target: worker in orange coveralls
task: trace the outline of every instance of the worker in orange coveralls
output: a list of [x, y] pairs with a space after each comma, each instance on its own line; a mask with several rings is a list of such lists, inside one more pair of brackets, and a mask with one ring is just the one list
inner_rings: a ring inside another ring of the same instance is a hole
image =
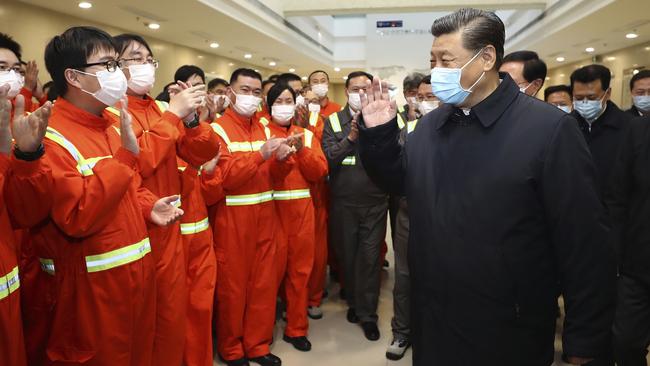
[[310, 186], [322, 179], [327, 173], [327, 163], [320, 146], [313, 133], [306, 129], [292, 124], [294, 118], [296, 106], [295, 102], [296, 94], [288, 84], [277, 83], [268, 92], [267, 103], [271, 111], [272, 121], [269, 126], [272, 135], [285, 138], [298, 135], [294, 148], [297, 152], [290, 160], [294, 167], [284, 180], [274, 182], [274, 198], [285, 236], [278, 241], [278, 262], [283, 282], [280, 291], [283, 292], [287, 307], [287, 324], [283, 339], [301, 351], [311, 351], [311, 344], [307, 338], [308, 323], [307, 314], [308, 297], [309, 297], [308, 285], [314, 261], [315, 239], [315, 214], [310, 192]]
[[[129, 112], [133, 117], [133, 126], [141, 151], [137, 159], [144, 186], [157, 196], [180, 195], [181, 185], [177, 169], [177, 155], [192, 166], [200, 166], [218, 154], [217, 138], [208, 124], [199, 122], [196, 110], [204, 101], [206, 94], [204, 86], [189, 87], [183, 83], [175, 88], [169, 104], [155, 101], [149, 94], [155, 80], [155, 71], [158, 65], [147, 42], [140, 36], [128, 34], [115, 36], [120, 56], [120, 61], [128, 80], [128, 95]], [[148, 229], [156, 266], [156, 321], [153, 364], [157, 366], [178, 366], [182, 362], [185, 342], [186, 312], [188, 298], [186, 268], [180, 224], [176, 223], [166, 228], [149, 224]], [[107, 108], [105, 116], [112, 119], [115, 126], [119, 123], [119, 109]]]
[[218, 164], [223, 181], [222, 185], [225, 197], [216, 207], [214, 231], [218, 271], [217, 292], [217, 345], [219, 354], [229, 366], [248, 365], [249, 361], [265, 366], [281, 366], [281, 360], [270, 352], [269, 345], [272, 341], [277, 289], [277, 274], [275, 265], [277, 220], [273, 197], [273, 180], [283, 179], [292, 167], [285, 161], [292, 153], [288, 139], [272, 137], [270, 130], [253, 117], [261, 101], [262, 87], [260, 74], [251, 69], [238, 69], [232, 74], [227, 94], [231, 102], [224, 115], [212, 125], [219, 136], [221, 145], [221, 157]]
[[[148, 236], [145, 220], [160, 226], [170, 225], [184, 213], [172, 204], [179, 196], [159, 198], [142, 186], [138, 168], [140, 149], [134, 133], [126, 99], [127, 80], [119, 67], [117, 47], [112, 37], [104, 31], [91, 27], [74, 27], [51, 39], [45, 50], [46, 66], [61, 96], [53, 106], [46, 135], [44, 160], [51, 167], [54, 187], [51, 191], [52, 209], [46, 221], [31, 231], [36, 251], [44, 266], [55, 278], [56, 288], [50, 331], [46, 347], [46, 365], [82, 364], [92, 366], [127, 365], [138, 366], [152, 364], [155, 318], [155, 264], [151, 255], [152, 245]], [[107, 106], [116, 104], [121, 99], [120, 132], [102, 114]]]

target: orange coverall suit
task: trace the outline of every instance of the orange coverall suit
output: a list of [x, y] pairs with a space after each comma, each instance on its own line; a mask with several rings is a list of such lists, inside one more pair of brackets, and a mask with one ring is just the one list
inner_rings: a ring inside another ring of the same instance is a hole
[[[133, 120], [133, 128], [139, 142], [140, 150], [138, 161], [144, 187], [160, 197], [181, 194], [181, 186], [177, 163], [177, 155], [193, 166], [199, 166], [211, 159], [218, 153], [217, 139], [207, 123], [202, 123], [197, 127], [190, 129], [185, 128], [182, 121], [174, 114], [165, 110], [168, 105], [154, 101], [149, 95], [144, 98], [128, 96], [128, 108]], [[185, 342], [186, 312], [188, 297], [186, 278], [186, 268], [179, 221], [167, 227], [148, 225], [153, 254], [156, 264], [156, 335], [154, 345], [153, 366], [178, 366], [182, 362]], [[119, 126], [119, 109], [107, 108], [104, 114], [107, 118], [111, 118], [115, 126]]]
[[[184, 211], [180, 226], [184, 245], [185, 256], [187, 263], [187, 284], [189, 293], [187, 311], [187, 321], [185, 337], [184, 366], [213, 366], [212, 324], [213, 304], [217, 272], [217, 265], [213, 241], [213, 235], [208, 220], [208, 212], [205, 199], [202, 194], [201, 183], [202, 172], [179, 159], [178, 163], [181, 179], [181, 195], [182, 203], [181, 207]], [[213, 184], [211, 192], [218, 192], [220, 188], [220, 180]]]
[[284, 180], [274, 182], [274, 199], [279, 217], [283, 228], [282, 232], [283, 236], [278, 241], [277, 263], [279, 267], [280, 277], [283, 282], [282, 290], [287, 304], [287, 326], [284, 333], [289, 337], [295, 337], [306, 336], [308, 328], [307, 309], [309, 293], [308, 284], [314, 263], [315, 243], [315, 215], [309, 187], [324, 177], [327, 173], [327, 162], [324, 156], [319, 143], [312, 132], [303, 128], [296, 126], [283, 127], [274, 123], [269, 123], [271, 134], [277, 137], [287, 137], [293, 134], [303, 134], [303, 147], [289, 161], [294, 165]]
[[272, 193], [272, 178], [282, 179], [290, 169], [289, 164], [277, 162], [274, 156], [265, 161], [259, 151], [261, 147], [270, 136], [270, 131], [254, 118], [247, 119], [228, 108], [222, 117], [212, 125], [221, 139], [221, 157], [218, 165], [221, 170], [225, 198], [216, 206], [214, 232], [218, 270], [217, 293], [217, 344], [220, 355], [227, 361], [244, 358], [254, 358], [268, 354], [273, 332], [277, 289], [277, 274], [275, 265], [276, 245], [275, 239], [277, 222]]
[[14, 239], [14, 230], [12, 224], [24, 227], [33, 225], [47, 217], [51, 204], [51, 197], [50, 192], [52, 188], [51, 171], [39, 160], [31, 162], [22, 161], [0, 153], [0, 365], [26, 366], [26, 358], [21, 311], [21, 284], [17, 254], [17, 243]]
[[46, 136], [44, 161], [51, 167], [53, 180], [52, 209], [46, 222], [32, 229], [33, 244], [43, 266], [55, 279], [55, 294], [51, 330], [46, 347], [47, 365], [69, 365], [76, 362], [92, 366], [137, 365], [150, 365], [153, 348], [155, 311], [155, 268], [144, 218], [149, 218], [156, 196], [142, 187], [137, 168], [137, 156], [121, 147], [121, 140], [117, 130], [111, 127], [111, 121], [79, 109], [60, 97], [53, 107]]

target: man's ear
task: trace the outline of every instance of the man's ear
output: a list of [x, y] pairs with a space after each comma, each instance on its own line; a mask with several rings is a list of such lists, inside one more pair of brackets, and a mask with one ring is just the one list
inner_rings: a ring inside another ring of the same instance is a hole
[[67, 68], [64, 72], [64, 76], [68, 84], [77, 88], [82, 89], [82, 86], [79, 77], [80, 74], [73, 69]]
[[490, 71], [495, 66], [497, 59], [496, 53], [496, 49], [492, 45], [488, 45], [481, 51], [481, 55], [480, 57], [484, 62], [484, 71]]

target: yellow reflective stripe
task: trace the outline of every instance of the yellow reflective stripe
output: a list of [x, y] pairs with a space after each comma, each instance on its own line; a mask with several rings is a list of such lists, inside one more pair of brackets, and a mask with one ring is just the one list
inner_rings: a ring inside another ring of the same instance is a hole
[[45, 137], [63, 147], [73, 158], [77, 164], [77, 170], [84, 176], [93, 175], [92, 168], [94, 164], [90, 165], [85, 163], [86, 161], [76, 147], [60, 133], [53, 128], [47, 127]]
[[401, 106], [398, 106], [398, 111], [399, 113], [403, 113], [405, 110], [404, 106], [403, 105], [399, 105]]
[[262, 125], [267, 126], [269, 125], [269, 122], [267, 118], [263, 117], [261, 118], [259, 119], [261, 120], [259, 120]]
[[52, 259], [40, 258], [39, 257], [40, 266], [41, 264], [41, 269], [45, 272], [51, 275], [55, 275], [55, 267], [54, 263]]
[[317, 112], [310, 112], [309, 123], [312, 127], [315, 127], [317, 124], [319, 117], [319, 113]]
[[102, 254], [90, 256], [86, 256], [86, 266], [89, 273], [102, 271], [110, 269], [140, 260], [149, 253], [151, 252], [151, 247], [149, 238], [145, 238], [140, 242], [115, 250]]
[[178, 170], [182, 172], [186, 170], [186, 167], [178, 166]]
[[265, 125], [264, 130], [266, 137], [267, 140], [271, 138], [271, 133], [270, 129], [266, 126]]
[[416, 120], [407, 122], [407, 133], [409, 133], [409, 134], [414, 131], [419, 120], [417, 118]]
[[169, 105], [167, 102], [161, 101], [156, 100], [155, 103], [161, 112], [163, 113], [168, 110]]
[[257, 108], [257, 112], [261, 112], [263, 111], [263, 107], [261, 103], [259, 104], [258, 104]]
[[339, 118], [338, 115], [338, 113], [333, 113], [329, 118], [330, 122], [333, 132], [338, 133], [339, 133], [342, 131]]
[[211, 126], [216, 133], [225, 141], [227, 145], [230, 145], [230, 140], [227, 135], [227, 134], [221, 125], [215, 122], [210, 124], [212, 125]]
[[112, 126], [115, 131], [116, 131], [118, 135], [121, 135], [121, 132], [119, 128], [115, 126]]
[[119, 117], [121, 115], [120, 110], [114, 107], [106, 107], [105, 110]]
[[226, 196], [226, 206], [236, 206], [253, 205], [271, 201], [273, 200], [273, 191], [267, 191], [262, 193], [243, 195], [234, 195]]
[[288, 200], [305, 199], [311, 197], [309, 189], [297, 189], [299, 190], [273, 191], [273, 200]]
[[180, 225], [181, 229], [181, 234], [184, 235], [189, 235], [199, 233], [208, 229], [209, 227], [209, 221], [207, 217], [197, 222], [191, 223], [183, 223]]
[[12, 293], [14, 292], [20, 287], [19, 270], [18, 266], [16, 266], [7, 274], [1, 277], [0, 278], [0, 299], [6, 298]]
[[356, 156], [347, 156], [342, 162], [341, 164], [344, 165], [348, 165], [353, 166], [351, 165], [356, 165]]
[[311, 131], [305, 129], [304, 132], [305, 146], [311, 148], [314, 135]]
[[397, 120], [398, 126], [400, 130], [404, 128], [405, 127], [405, 123], [401, 115], [402, 114], [397, 114]]

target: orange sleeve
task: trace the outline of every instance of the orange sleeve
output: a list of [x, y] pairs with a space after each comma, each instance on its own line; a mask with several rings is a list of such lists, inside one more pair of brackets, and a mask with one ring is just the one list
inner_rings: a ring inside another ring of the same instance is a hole
[[272, 180], [276, 182], [282, 182], [291, 171], [296, 164], [295, 156], [291, 156], [284, 161], [278, 161], [274, 155], [265, 163], [268, 167]]
[[214, 158], [219, 153], [219, 140], [216, 134], [208, 123], [202, 122], [196, 127], [192, 128], [186, 128], [181, 120], [170, 112], [165, 112], [171, 114], [177, 118], [177, 124], [180, 134], [177, 144], [177, 154], [191, 166], [198, 167]]
[[118, 208], [136, 175], [137, 161], [137, 156], [125, 149], [121, 148], [115, 153], [113, 158], [109, 158], [99, 161], [93, 169], [95, 174], [83, 177], [77, 169], [75, 161], [66, 150], [49, 140], [44, 140], [48, 153], [44, 155], [46, 163], [51, 167], [54, 186], [51, 192], [53, 197], [51, 217], [58, 227], [69, 236], [80, 237], [91, 235], [102, 229], [119, 213]]
[[317, 140], [314, 140], [311, 147], [303, 146], [296, 155], [299, 168], [302, 174], [308, 181], [313, 183], [318, 182], [325, 176], [327, 175], [328, 167], [327, 161]]
[[6, 178], [4, 190], [6, 204], [14, 225], [18, 228], [28, 228], [34, 226], [48, 217], [52, 206], [52, 189], [54, 184], [51, 170], [42, 158], [34, 161], [26, 161], [20, 160], [12, 156], [10, 173]]
[[23, 95], [24, 99], [24, 111], [28, 112], [32, 112], [33, 110], [33, 100], [32, 102], [33, 95], [31, 91], [24, 87], [20, 90], [20, 94]]
[[159, 200], [159, 197], [149, 190], [142, 185], [142, 178], [140, 174], [135, 174], [134, 176], [135, 184], [138, 188], [136, 192], [136, 196], [138, 201], [139, 206], [142, 212], [143, 217], [147, 222], [151, 222], [151, 213], [155, 204], [155, 202]]
[[200, 177], [200, 186], [202, 195], [207, 206], [211, 206], [216, 204], [224, 199], [225, 195], [223, 191], [221, 169], [218, 167], [216, 167], [213, 173], [209, 174], [204, 171]]
[[[243, 184], [255, 176], [259, 168], [265, 161], [260, 152], [252, 152], [233, 155], [227, 150], [227, 145], [223, 139], [215, 133], [220, 143], [221, 156], [217, 165], [221, 169], [222, 177], [222, 185], [224, 190], [233, 190], [238, 188]], [[215, 152], [212, 157], [217, 155]]]

